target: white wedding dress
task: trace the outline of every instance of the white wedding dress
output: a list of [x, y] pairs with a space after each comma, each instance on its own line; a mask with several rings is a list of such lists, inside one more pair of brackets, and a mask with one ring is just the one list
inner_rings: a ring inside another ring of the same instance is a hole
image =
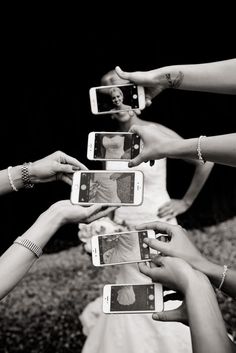
[[[188, 327], [180, 323], [172, 322], [162, 322], [154, 321], [151, 314], [104, 314], [102, 311], [102, 299], [101, 297], [87, 305], [80, 317], [83, 328], [83, 332], [88, 336], [82, 351], [84, 353], [142, 353], [146, 352], [151, 353], [192, 353], [190, 331]], [[164, 159], [155, 162], [154, 166], [150, 167], [149, 163], [143, 163], [139, 166], [131, 169], [143, 170], [144, 176], [144, 199], [142, 205], [138, 206], [121, 207], [116, 210], [114, 220], [120, 224], [125, 221], [126, 224], [131, 227], [140, 223], [158, 220], [157, 213], [159, 207], [170, 199], [166, 189], [166, 160]], [[140, 272], [136, 263], [134, 264], [120, 265], [115, 283], [150, 283], [151, 279]], [[116, 170], [120, 169], [127, 170], [127, 162], [107, 162], [107, 169], [111, 169]], [[181, 302], [176, 301], [164, 303], [166, 311], [180, 306]], [[173, 219], [171, 223], [176, 224], [176, 219]], [[161, 221], [165, 221], [162, 217]]]

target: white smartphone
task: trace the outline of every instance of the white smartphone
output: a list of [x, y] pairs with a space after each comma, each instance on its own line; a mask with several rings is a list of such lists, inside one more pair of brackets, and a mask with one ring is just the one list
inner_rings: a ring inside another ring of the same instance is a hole
[[123, 313], [146, 313], [159, 312], [163, 310], [163, 289], [162, 284], [158, 283], [151, 283], [149, 284], [113, 284], [105, 285], [103, 289], [103, 312], [108, 314]]
[[92, 236], [91, 240], [92, 248], [92, 261], [94, 266], [103, 266], [129, 263], [147, 261], [151, 261], [150, 254], [157, 254], [157, 251], [151, 248], [146, 244], [143, 241], [144, 238], [149, 238], [154, 239], [156, 238], [154, 230], [138, 230], [140, 231], [135, 231], [119, 232], [111, 234], [107, 234]]
[[132, 83], [129, 84], [115, 85], [94, 87], [90, 88], [89, 92], [91, 109], [92, 113], [97, 115], [100, 114], [110, 114], [130, 110], [141, 109], [141, 110], [145, 108], [145, 92], [143, 87]]
[[143, 200], [143, 191], [144, 177], [142, 171], [123, 171], [119, 170], [117, 171], [97, 170], [93, 171], [79, 171], [74, 173], [71, 194], [71, 202], [74, 204], [88, 205], [95, 204], [100, 204], [110, 206], [119, 206], [123, 205], [128, 206], [133, 206], [140, 205]]
[[136, 157], [140, 153], [141, 145], [141, 140], [139, 135], [127, 132], [90, 132], [88, 136], [87, 155], [88, 160], [100, 160], [104, 161], [111, 160], [117, 160], [128, 161]]

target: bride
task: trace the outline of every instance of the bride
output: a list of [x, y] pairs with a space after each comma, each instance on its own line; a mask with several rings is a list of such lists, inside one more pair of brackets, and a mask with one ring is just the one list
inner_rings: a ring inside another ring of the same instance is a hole
[[[100, 297], [86, 307], [80, 317], [84, 332], [87, 336], [82, 352], [85, 353], [141, 353], [145, 352], [154, 353], [192, 353], [190, 333], [189, 328], [180, 323], [172, 322], [153, 322], [151, 314], [104, 314], [102, 311], [102, 298]], [[166, 189], [166, 159], [162, 159], [155, 162], [154, 166], [150, 167], [149, 163], [143, 163], [137, 167], [129, 168], [135, 170], [142, 170], [144, 174], [144, 197], [143, 202], [140, 206], [130, 207], [121, 207], [115, 210], [113, 220], [107, 219], [108, 228], [103, 226], [103, 233], [128, 230], [133, 230], [135, 226], [143, 222], [150, 222], [158, 220], [167, 221], [173, 224], [177, 223], [175, 216], [186, 211], [190, 206], [199, 193], [211, 170], [213, 165], [212, 163], [207, 163], [203, 165], [196, 162], [195, 172], [189, 187], [182, 200], [171, 200]], [[116, 274], [116, 283], [150, 283], [151, 279], [139, 272], [137, 263], [120, 265], [115, 268]], [[113, 117], [118, 123], [118, 131], [128, 131], [133, 124], [140, 125], [151, 124], [140, 119], [135, 112], [126, 112], [128, 113], [120, 115], [116, 112]], [[128, 169], [127, 162], [121, 161], [117, 162], [113, 161], [106, 164], [106, 169], [113, 170], [123, 169]], [[177, 307], [182, 303], [178, 301], [165, 302], [165, 310], [169, 310]], [[182, 138], [173, 131], [162, 125], [156, 124], [158, 128], [163, 130], [167, 133]], [[86, 226], [84, 224], [81, 229], [81, 234]], [[106, 223], [106, 219], [102, 219], [103, 225]]]

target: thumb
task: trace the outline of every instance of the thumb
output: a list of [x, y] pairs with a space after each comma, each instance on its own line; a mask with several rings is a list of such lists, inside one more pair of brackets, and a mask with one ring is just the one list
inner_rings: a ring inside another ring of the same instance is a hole
[[89, 217], [95, 213], [101, 210], [102, 209], [102, 205], [96, 205], [98, 204], [94, 205], [93, 205], [87, 208], [87, 217]]
[[181, 317], [179, 309], [177, 307], [177, 309], [166, 311], [155, 313], [152, 316], [153, 320], [160, 321], [171, 321], [182, 322], [182, 317]]
[[130, 80], [130, 75], [131, 77], [130, 73], [126, 72], [125, 72], [118, 66], [116, 66], [115, 69], [116, 72], [119, 77], [126, 80]]
[[129, 132], [138, 134], [139, 135], [140, 130], [140, 126], [134, 124], [134, 125], [131, 126], [129, 130]]
[[137, 166], [143, 162], [144, 161], [142, 156], [140, 153], [137, 157], [129, 161], [128, 166], [129, 167], [133, 167]]

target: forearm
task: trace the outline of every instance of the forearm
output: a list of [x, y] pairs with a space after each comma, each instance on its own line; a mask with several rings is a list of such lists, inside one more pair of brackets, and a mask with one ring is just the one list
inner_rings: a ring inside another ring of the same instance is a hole
[[214, 164], [210, 162], [208, 162], [204, 165], [196, 165], [195, 171], [191, 182], [189, 187], [186, 192], [183, 198], [184, 201], [190, 206], [194, 201], [200, 192], [206, 181], [212, 169]]
[[[9, 172], [10, 173], [10, 177], [14, 186], [18, 190], [24, 187], [23, 180], [22, 182], [21, 166], [19, 165], [11, 168]], [[6, 193], [12, 192], [13, 190], [12, 185], [11, 187], [10, 181], [8, 175], [8, 170], [6, 169], [1, 171], [0, 172], [0, 195], [2, 195]]]
[[[216, 136], [206, 137], [201, 140], [201, 152], [204, 159], [208, 161], [214, 162], [225, 165], [236, 166], [236, 132], [231, 134], [221, 135]], [[193, 139], [175, 140], [170, 144], [169, 141], [163, 148], [163, 153], [166, 157], [173, 158], [183, 158], [198, 159], [197, 149], [198, 143], [198, 138], [191, 138]]]
[[213, 353], [232, 353], [233, 351], [232, 345], [228, 337], [223, 318], [215, 296], [215, 294], [210, 284], [207, 279], [202, 277], [201, 279], [193, 277], [185, 295], [186, 304], [192, 341], [193, 353], [206, 353], [204, 352]]
[[[200, 263], [197, 269], [205, 274], [216, 288], [218, 288], [221, 282], [223, 271], [223, 266], [211, 262], [207, 260]], [[221, 290], [233, 298], [236, 298], [236, 270], [233, 270], [229, 268], [226, 274]]]
[[[37, 258], [35, 254], [28, 249], [21, 245], [14, 243], [10, 247], [0, 258], [0, 300], [9, 293], [24, 276], [29, 270], [36, 260]], [[41, 215], [36, 221], [21, 237], [28, 239], [36, 244], [42, 248], [45, 246], [52, 236], [57, 230], [61, 224], [60, 217], [57, 213], [53, 208], [49, 208], [48, 210]]]
[[172, 88], [184, 90], [201, 91], [225, 94], [236, 94], [236, 59], [232, 59], [228, 60], [201, 64], [185, 65], [179, 65], [163, 67], [152, 71], [154, 79], [158, 77], [164, 88]]

